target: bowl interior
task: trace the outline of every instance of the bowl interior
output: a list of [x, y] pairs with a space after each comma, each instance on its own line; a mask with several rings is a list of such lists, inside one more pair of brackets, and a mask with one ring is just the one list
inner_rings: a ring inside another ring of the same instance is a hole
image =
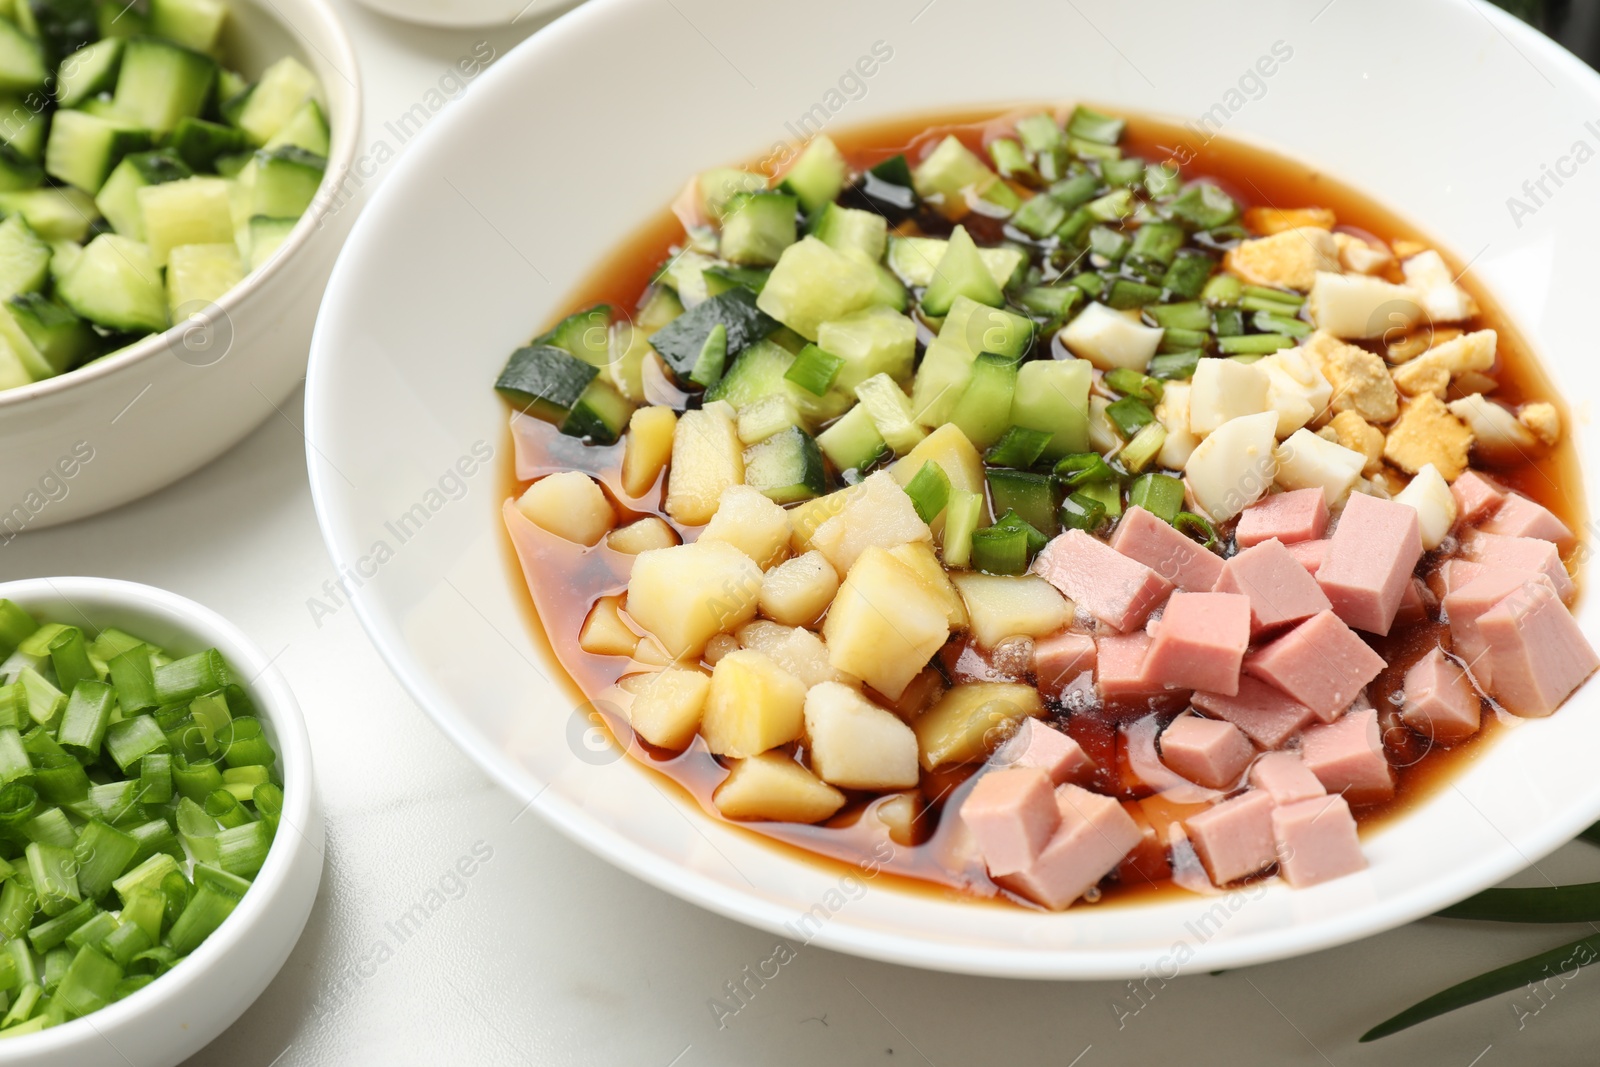
[[[1517, 724], [1426, 803], [1368, 836], [1369, 871], [1305, 891], [1272, 884], [1242, 892], [1042, 915], [873, 882], [864, 872], [802, 860], [703, 816], [633, 763], [588, 743], [589, 722], [531, 629], [496, 514], [505, 494], [505, 412], [489, 386], [508, 353], [548, 321], [575, 282], [674, 196], [687, 177], [710, 166], [790, 152], [797, 134], [879, 118], [1029, 101], [1088, 102], [1176, 117], [1201, 139], [1215, 132], [1265, 141], [1373, 195], [1472, 264], [1518, 321], [1567, 397], [1585, 397], [1595, 384], [1585, 313], [1600, 267], [1568, 233], [1595, 232], [1600, 199], [1574, 190], [1543, 199], [1535, 214], [1512, 219], [1504, 203], [1542, 161], [1570, 151], [1600, 99], [1600, 80], [1569, 55], [1493, 9], [1434, 0], [1375, 9], [1332, 4], [1317, 16], [1257, 0], [1164, 9], [1158, 35], [1137, 6], [1102, 2], [1049, 6], [1002, 0], [984, 9], [986, 26], [1026, 26], [1031, 39], [1071, 42], [1071, 61], [1019, 62], [1014, 33], [972, 32], [969, 9], [921, 0], [872, 6], [825, 0], [799, 24], [721, 0], [593, 0], [506, 56], [409, 152], [361, 218], [336, 270], [315, 336], [307, 397], [310, 476], [324, 534], [364, 623], [403, 682], [461, 747], [569, 834], [638, 875], [725, 914], [828, 947], [926, 966], [1015, 976], [1130, 976], [1163, 960], [1208, 970], [1305, 952], [1405, 922], [1495, 881], [1546, 853], [1600, 813], [1600, 786], [1583, 762], [1600, 738], [1591, 685], [1551, 720]], [[629, 79], [592, 79], [593, 69], [648, 69], [675, 55], [671, 89], [640, 95]], [[1425, 152], [1407, 99], [1450, 100], [1431, 111]], [[1589, 495], [1594, 493], [1593, 441], [1576, 425]], [[1498, 128], [1495, 151], [1484, 152], [1483, 124], [1493, 115], [1519, 116]], [[690, 119], [686, 101], [715, 101], [715, 122]], [[495, 450], [495, 463], [456, 468], [475, 448]], [[1600, 633], [1600, 605], [1581, 603], [1584, 629]]]

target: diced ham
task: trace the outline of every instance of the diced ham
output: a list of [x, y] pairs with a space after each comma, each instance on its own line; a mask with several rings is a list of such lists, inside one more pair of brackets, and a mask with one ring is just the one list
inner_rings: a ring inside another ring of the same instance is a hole
[[1223, 562], [1220, 556], [1180, 533], [1171, 525], [1142, 507], [1132, 506], [1123, 514], [1110, 543], [1113, 549], [1153, 570], [1180, 590], [1195, 592], [1211, 591], [1222, 570]]
[[1457, 521], [1464, 525], [1475, 524], [1498, 509], [1505, 499], [1505, 492], [1500, 486], [1476, 471], [1467, 470], [1451, 484], [1451, 491], [1457, 507]]
[[1169, 768], [1186, 778], [1208, 788], [1223, 789], [1236, 784], [1256, 752], [1239, 728], [1224, 721], [1186, 714], [1175, 719], [1160, 735], [1161, 758]]
[[1306, 765], [1298, 752], [1270, 752], [1262, 755], [1251, 767], [1249, 781], [1255, 788], [1266, 791], [1278, 805], [1285, 805], [1324, 795], [1326, 791], [1319, 780]]
[[1357, 492], [1350, 497], [1334, 531], [1326, 559], [1315, 577], [1332, 603], [1334, 612], [1349, 626], [1381, 635], [1388, 634], [1411, 574], [1423, 552], [1417, 511], [1407, 505]]
[[1546, 716], [1555, 710], [1600, 664], [1600, 659], [1572, 616], [1551, 587], [1543, 582], [1515, 591], [1477, 618], [1477, 630], [1487, 648], [1483, 658], [1489, 662], [1490, 694], [1507, 710], [1521, 716]]
[[1033, 668], [1039, 689], [1049, 698], [1058, 698], [1068, 685], [1084, 672], [1094, 670], [1096, 661], [1096, 648], [1094, 639], [1090, 635], [1068, 631], [1036, 640], [1033, 645]]
[[994, 754], [995, 765], [1038, 769], [1045, 772], [1053, 785], [1059, 785], [1077, 777], [1092, 767], [1093, 763], [1076, 740], [1040, 721], [1032, 718], [1024, 718], [1020, 729]]
[[1486, 655], [1487, 643], [1477, 627], [1480, 617], [1507, 597], [1526, 588], [1540, 586], [1555, 591], [1546, 576], [1500, 566], [1476, 565], [1479, 569], [1471, 578], [1452, 589], [1442, 600], [1443, 608], [1451, 628], [1452, 648], [1484, 690], [1492, 690], [1492, 662]]
[[1251, 602], [1247, 597], [1229, 593], [1191, 593], [1179, 591], [1172, 594], [1160, 619], [1153, 626], [1154, 634], [1141, 669], [1148, 678], [1168, 689], [1201, 689], [1233, 696], [1238, 690], [1240, 668], [1251, 636]]
[[1436, 647], [1420, 659], [1407, 672], [1404, 679], [1401, 718], [1411, 729], [1435, 741], [1449, 743], [1471, 736], [1480, 728], [1480, 700], [1464, 670]]
[[1167, 856], [1167, 843], [1137, 801], [1123, 801], [1122, 806], [1138, 827], [1141, 837], [1139, 843], [1124, 857], [1118, 868], [1118, 880], [1130, 885], [1158, 884], [1172, 877], [1172, 871]]
[[1432, 587], [1441, 600], [1451, 592], [1462, 587], [1483, 572], [1484, 565], [1473, 561], [1460, 558], [1453, 558], [1446, 561], [1433, 573], [1437, 580]]
[[1240, 517], [1235, 533], [1235, 539], [1240, 548], [1247, 548], [1274, 538], [1285, 545], [1322, 539], [1329, 520], [1329, 513], [1324, 492], [1319, 488], [1313, 487], [1271, 495], [1246, 508]]
[[1542, 574], [1549, 578], [1557, 593], [1564, 601], [1569, 599], [1576, 589], [1561, 559], [1559, 549], [1552, 541], [1531, 537], [1517, 537], [1479, 531], [1463, 539], [1461, 552], [1469, 560], [1487, 565], [1500, 566], [1530, 574]]
[[1263, 870], [1277, 860], [1271, 817], [1274, 805], [1271, 795], [1260, 790], [1250, 790], [1185, 820], [1183, 826], [1215, 885], [1225, 885]]
[[1102, 697], [1108, 700], [1135, 700], [1164, 694], [1166, 690], [1163, 684], [1145, 671], [1146, 655], [1151, 645], [1151, 637], [1143, 630], [1124, 635], [1107, 635], [1097, 639], [1095, 679]]
[[1002, 876], [1020, 871], [1033, 863], [1059, 826], [1060, 815], [1052, 783], [1046, 771], [1031, 767], [1014, 767], [993, 770], [980, 776], [961, 807], [961, 817], [975, 838], [991, 875]]
[[1157, 715], [1149, 714], [1131, 723], [1125, 723], [1119, 729], [1119, 765], [1124, 772], [1123, 787], [1127, 792], [1156, 794], [1172, 804], [1206, 804], [1222, 798], [1219, 790], [1201, 786], [1170, 768], [1163, 762], [1156, 742], [1161, 725]]
[[1082, 530], [1070, 530], [1052, 540], [1035, 559], [1033, 569], [1066, 596], [1112, 629], [1126, 633], [1142, 626], [1152, 611], [1161, 605], [1173, 589], [1173, 584], [1147, 566], [1122, 554]]
[[1030, 866], [1001, 880], [1002, 884], [1046, 907], [1057, 910], [1067, 907], [1112, 871], [1143, 837], [1139, 826], [1115, 799], [1093, 793], [1074, 785], [1062, 785], [1055, 793], [1060, 825]]
[[1243, 669], [1281, 690], [1320, 717], [1328, 717], [1349, 705], [1384, 668], [1386, 662], [1330, 610], [1312, 617], [1247, 657]]
[[1280, 858], [1280, 873], [1289, 884], [1298, 887], [1313, 885], [1364, 869], [1368, 864], [1361, 849], [1355, 820], [1344, 796], [1327, 796], [1281, 805], [1274, 809], [1271, 815], [1272, 830]]
[[1248, 597], [1250, 608], [1252, 637], [1308, 618], [1333, 606], [1317, 581], [1279, 540], [1269, 539], [1244, 550], [1228, 560], [1216, 585], [1217, 593], [1235, 593]]
[[1429, 620], [1431, 606], [1435, 606], [1433, 595], [1421, 579], [1413, 577], [1408, 585], [1395, 618], [1396, 624], [1403, 625], [1419, 623]]
[[1289, 544], [1285, 546], [1289, 552], [1311, 575], [1315, 576], [1325, 561], [1331, 541], [1326, 538]]
[[1301, 752], [1304, 762], [1329, 792], [1341, 794], [1356, 803], [1368, 803], [1386, 800], [1393, 796], [1395, 788], [1394, 776], [1383, 749], [1376, 709], [1351, 711], [1334, 723], [1312, 727], [1305, 732]]
[[1573, 540], [1573, 534], [1563, 521], [1546, 508], [1526, 497], [1516, 493], [1509, 493], [1499, 507], [1478, 525], [1483, 532], [1515, 537], [1537, 538], [1558, 544], [1564, 544]]
[[1191, 698], [1194, 706], [1214, 717], [1232, 723], [1254, 742], [1267, 750], [1279, 748], [1313, 718], [1312, 710], [1275, 687], [1248, 675], [1240, 677], [1239, 692], [1233, 696], [1197, 691]]

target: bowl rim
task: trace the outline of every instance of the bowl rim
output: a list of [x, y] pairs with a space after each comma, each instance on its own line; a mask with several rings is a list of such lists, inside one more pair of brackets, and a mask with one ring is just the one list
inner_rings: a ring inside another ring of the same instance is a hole
[[[278, 6], [269, 0], [263, 0], [256, 5], [294, 37], [307, 42], [314, 51], [322, 52], [332, 66], [345, 73], [350, 83], [350, 117], [333, 129], [327, 168], [310, 204], [287, 238], [262, 267], [247, 274], [244, 279], [224, 293], [213, 305], [225, 320], [242, 303], [284, 270], [286, 263], [309, 242], [312, 231], [320, 229], [338, 200], [327, 193], [342, 186], [354, 160], [363, 111], [363, 86], [361, 70], [351, 41], [340, 16], [326, 0], [299, 0], [319, 22], [316, 41], [288, 20]], [[170, 349], [189, 324], [176, 322], [163, 331], [149, 335], [115, 355], [25, 386], [0, 391], [0, 418], [11, 408], [113, 375]]]
[[[179, 1003], [192, 988], [204, 982], [245, 935], [272, 909], [291, 877], [297, 856], [307, 847], [325, 856], [317, 811], [310, 741], [305, 719], [288, 684], [267, 655], [233, 623], [198, 602], [154, 586], [112, 578], [71, 576], [34, 578], [0, 582], [0, 598], [12, 599], [27, 609], [31, 604], [94, 601], [160, 620], [176, 629], [190, 632], [222, 649], [231, 669], [250, 678], [245, 684], [277, 737], [278, 764], [283, 775], [285, 803], [279, 826], [294, 833], [275, 837], [263, 867], [234, 911], [197, 949], [166, 974], [119, 1001], [61, 1025], [0, 1042], [0, 1063], [25, 1063], [33, 1056], [111, 1040], [119, 1030]], [[318, 880], [324, 862], [318, 858]]]
[[[399, 627], [358, 587], [349, 600], [373, 644], [403, 687], [444, 733], [494, 779], [566, 837], [623, 870], [676, 897], [723, 916], [777, 934], [794, 933], [786, 924], [795, 917], [788, 908], [662, 857], [564, 797], [507, 754], [481, 728], [434, 702], [422, 668], [409, 656]], [[1403, 926], [1532, 865], [1570, 840], [1600, 813], [1599, 799], [1593, 812], [1571, 810], [1519, 838], [1516, 844], [1456, 870], [1452, 879], [1421, 883], [1365, 909], [1330, 919], [1265, 932], [1236, 941], [1208, 942], [1197, 950], [1186, 970], [1231, 968], [1295, 957]], [[1037, 980], [1104, 980], [1137, 976], [1149, 955], [1136, 948], [1030, 950], [1026, 947], [954, 943], [847, 923], [827, 923], [805, 943], [871, 959], [953, 973]], [[309, 362], [305, 397], [308, 476], [319, 527], [332, 562], [342, 571], [355, 564], [342, 550], [338, 489], [316, 441], [331, 412], [324, 412], [324, 379], [336, 357], [330, 349], [328, 323], [320, 313]], [[603, 23], [644, 0], [592, 0], [566, 12], [512, 50], [478, 80], [480, 97], [515, 77], [514, 69], [569, 47], [593, 23]], [[1517, 49], [1588, 83], [1600, 99], [1600, 74], [1553, 40], [1484, 0], [1468, 0], [1468, 6]], [[337, 293], [358, 283], [351, 270], [352, 252], [375, 226], [398, 181], [392, 173], [357, 223], [335, 266], [323, 310], [339, 305]], [[451, 124], [448, 120], [425, 129], [398, 166], [401, 173], [422, 166]], [[1228, 137], [1284, 151], [1267, 139], [1232, 130]], [[1519, 309], [1507, 306], [1512, 321], [1522, 325]], [[540, 650], [540, 660], [562, 668]]]

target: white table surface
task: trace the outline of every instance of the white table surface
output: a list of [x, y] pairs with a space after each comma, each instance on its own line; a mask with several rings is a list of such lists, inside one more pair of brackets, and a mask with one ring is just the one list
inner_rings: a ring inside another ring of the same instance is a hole
[[[148, 582], [199, 600], [232, 618], [277, 660], [306, 710], [328, 826], [327, 868], [314, 913], [287, 965], [255, 1006], [190, 1064], [238, 1067], [436, 1063], [694, 1065], [717, 1064], [1123, 1064], [1182, 1058], [1196, 1063], [1472, 1065], [1594, 1063], [1600, 969], [1542, 993], [1502, 996], [1370, 1046], [1354, 1038], [1393, 1011], [1453, 981], [1591, 933], [1589, 927], [1517, 927], [1429, 920], [1351, 945], [1284, 963], [1147, 985], [1143, 1007], [1128, 984], [1002, 981], [927, 973], [805, 947], [720, 1027], [708, 1002], [773, 952], [776, 938], [699, 910], [615, 870], [528, 815], [448, 742], [391, 677], [348, 609], [315, 623], [306, 603], [332, 576], [308, 494], [299, 395], [240, 446], [179, 486], [100, 518], [24, 536], [0, 549], [4, 577], [95, 574]], [[527, 16], [511, 29], [492, 32], [411, 27], [337, 0], [365, 72], [367, 151], [394, 138], [383, 125], [407, 111], [451, 64], [486, 40], [499, 56], [546, 20]], [[1600, 849], [1573, 843], [1513, 881], [1522, 885], [1600, 879]], [[491, 858], [459, 885], [447, 876], [475, 848]], [[425, 920], [398, 921], [420, 903]]]

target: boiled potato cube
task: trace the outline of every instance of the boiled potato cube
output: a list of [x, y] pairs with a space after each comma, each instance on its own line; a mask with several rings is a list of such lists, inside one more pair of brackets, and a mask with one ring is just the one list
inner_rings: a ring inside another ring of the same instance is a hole
[[952, 579], [965, 604], [973, 636], [982, 648], [993, 648], [1008, 636], [1036, 637], [1054, 633], [1064, 628], [1073, 617], [1073, 607], [1056, 588], [1037, 575], [1006, 576], [968, 572], [953, 575]]
[[676, 751], [687, 748], [698, 730], [711, 683], [710, 677], [698, 670], [670, 667], [658, 673], [634, 676], [619, 683], [633, 694], [633, 699], [627, 710], [628, 721], [637, 734], [651, 745]]
[[579, 644], [584, 651], [599, 655], [632, 656], [639, 640], [638, 635], [633, 632], [621, 615], [622, 598], [617, 596], [600, 597], [591, 609], [580, 631]]
[[674, 658], [698, 655], [713, 635], [737, 628], [755, 615], [761, 584], [761, 569], [744, 553], [724, 542], [700, 542], [641, 552], [634, 560], [628, 591], [629, 614], [634, 621], [658, 640], [666, 653]]
[[910, 847], [917, 844], [921, 834], [921, 815], [924, 805], [920, 792], [911, 791], [886, 797], [874, 803], [871, 809], [873, 815], [886, 827], [890, 839], [897, 844]]
[[1039, 691], [1032, 686], [1014, 683], [975, 682], [958, 685], [950, 689], [941, 700], [917, 719], [912, 728], [918, 739], [922, 766], [930, 771], [945, 765], [980, 761], [1008, 737], [1018, 722], [1027, 717], [1040, 717], [1045, 711]]
[[812, 551], [786, 561], [768, 570], [763, 578], [759, 601], [760, 613], [786, 626], [806, 626], [816, 621], [831, 603], [839, 588], [839, 579], [833, 567], [820, 552]]
[[843, 788], [881, 790], [907, 788], [916, 785], [919, 779], [917, 738], [909, 727], [892, 713], [872, 703], [855, 690], [839, 683], [824, 683], [812, 688], [806, 695], [804, 705], [805, 732], [813, 771], [824, 781]]
[[650, 516], [614, 530], [606, 537], [607, 548], [626, 554], [635, 555], [652, 549], [672, 547], [679, 543], [677, 535], [665, 521], [655, 516]]
[[978, 451], [958, 426], [952, 423], [947, 423], [932, 432], [890, 468], [890, 472], [900, 485], [907, 486], [928, 460], [937, 463], [948, 477], [952, 487], [974, 492], [983, 492], [985, 488], [984, 468]]
[[764, 620], [755, 620], [739, 628], [737, 635], [740, 645], [766, 654], [808, 688], [826, 681], [841, 682], [850, 685], [859, 685], [859, 680], [835, 669], [830, 662], [827, 649], [822, 640], [813, 632], [802, 628], [785, 626]]
[[737, 638], [731, 634], [724, 633], [713, 636], [708, 643], [702, 657], [707, 664], [713, 666], [725, 656], [737, 650], [741, 647]]
[[765, 569], [779, 563], [787, 556], [792, 532], [788, 513], [757, 489], [743, 485], [734, 485], [724, 491], [717, 510], [699, 540], [723, 541], [739, 548]]
[[633, 497], [641, 497], [652, 488], [672, 457], [677, 417], [673, 409], [662, 406], [649, 406], [636, 409], [630, 418], [621, 470], [623, 490]]
[[944, 643], [950, 631], [944, 602], [928, 590], [922, 579], [883, 548], [868, 547], [849, 572], [829, 612], [823, 630], [833, 667], [861, 678], [891, 700], [899, 698], [906, 687]]
[[909, 497], [888, 471], [879, 471], [861, 482], [862, 492], [851, 498], [840, 512], [819, 526], [811, 538], [811, 546], [824, 554], [840, 573], [846, 573], [869, 546], [887, 548], [913, 541], [932, 541], [931, 529], [919, 517]]
[[830, 519], [841, 512], [849, 502], [864, 491], [859, 483], [802, 503], [788, 510], [793, 530], [792, 547], [794, 554], [801, 554], [813, 550], [812, 539], [820, 528]]
[[723, 493], [729, 486], [742, 484], [744, 476], [743, 446], [738, 437], [735, 421], [724, 408], [708, 406], [686, 412], [677, 421], [672, 438], [671, 469], [668, 480], [665, 509], [672, 518], [687, 525], [703, 525], [715, 514]]
[[546, 476], [533, 483], [516, 502], [517, 509], [531, 521], [548, 531], [566, 539], [592, 547], [616, 525], [616, 514], [600, 486], [586, 474], [574, 470]]
[[889, 554], [913, 571], [923, 582], [926, 588], [941, 600], [945, 607], [945, 613], [951, 630], [963, 628], [967, 625], [967, 612], [962, 598], [951, 581], [951, 575], [945, 569], [930, 542], [908, 542], [889, 549]]
[[700, 729], [712, 753], [738, 758], [755, 755], [798, 738], [802, 731], [806, 687], [765, 654], [753, 650], [743, 649], [724, 656], [716, 665]]
[[845, 804], [845, 797], [840, 791], [820, 780], [789, 756], [778, 752], [769, 752], [733, 762], [729, 776], [713, 792], [713, 802], [724, 816], [733, 819], [758, 819], [804, 823], [817, 823], [829, 818]]

